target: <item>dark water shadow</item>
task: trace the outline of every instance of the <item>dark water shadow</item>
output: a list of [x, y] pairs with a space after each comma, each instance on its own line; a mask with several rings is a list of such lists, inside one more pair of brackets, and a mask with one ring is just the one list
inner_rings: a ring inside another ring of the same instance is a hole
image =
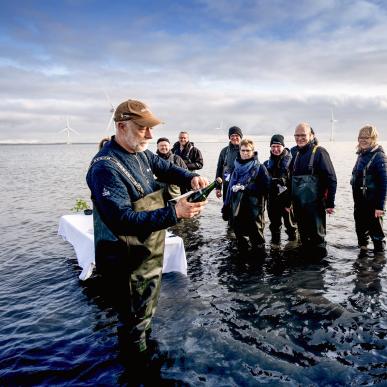
[[[170, 356], [170, 351], [163, 349], [158, 337], [159, 331], [154, 332], [150, 332], [148, 339], [148, 350], [143, 353], [134, 352], [129, 349], [127, 339], [124, 334], [122, 337], [117, 329], [119, 326], [118, 314], [108, 292], [104, 288], [104, 283], [99, 275], [94, 275], [84, 282], [80, 282], [83, 292], [87, 297], [89, 302], [97, 306], [98, 311], [95, 317], [95, 325], [94, 330], [98, 332], [102, 332], [107, 336], [111, 336], [115, 337], [110, 347], [105, 347], [105, 351], [110, 351], [113, 359], [115, 359], [119, 367], [116, 371], [117, 373], [117, 382], [119, 385], [138, 386], [152, 386], [156, 385], [165, 386], [185, 385], [177, 378], [166, 377], [162, 374], [161, 369], [169, 366], [175, 362], [174, 358]], [[177, 296], [184, 299], [182, 291], [187, 293], [187, 277], [179, 273], [168, 273], [163, 275], [162, 284], [162, 288], [160, 296], [164, 304], [160, 306], [165, 308], [168, 299], [172, 304]]]

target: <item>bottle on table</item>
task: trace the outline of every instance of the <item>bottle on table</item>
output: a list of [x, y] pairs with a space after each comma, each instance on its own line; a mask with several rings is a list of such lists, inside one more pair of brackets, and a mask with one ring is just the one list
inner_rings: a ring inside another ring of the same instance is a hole
[[202, 189], [200, 189], [192, 193], [187, 199], [188, 202], [200, 202], [205, 200], [209, 196], [210, 192], [216, 188], [220, 188], [222, 183], [222, 180], [219, 176], [218, 178], [206, 187]]

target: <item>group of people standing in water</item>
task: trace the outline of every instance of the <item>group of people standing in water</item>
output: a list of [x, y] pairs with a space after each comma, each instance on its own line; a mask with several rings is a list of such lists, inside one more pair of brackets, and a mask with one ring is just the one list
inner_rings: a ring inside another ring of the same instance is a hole
[[[284, 251], [297, 249], [300, 255], [324, 258], [327, 254], [325, 237], [326, 233], [326, 214], [334, 214], [337, 181], [334, 168], [327, 150], [320, 146], [312, 128], [308, 123], [301, 123], [296, 126], [294, 135], [296, 144], [292, 149], [285, 148], [284, 137], [280, 134], [273, 135], [270, 142], [270, 158], [263, 163], [260, 162], [252, 140], [244, 139], [241, 129], [234, 126], [229, 129], [229, 145], [220, 152], [215, 176], [223, 179], [223, 194], [221, 189], [217, 189], [217, 198], [223, 198], [222, 216], [234, 231], [239, 249], [245, 252], [250, 246], [253, 253], [265, 254], [264, 223], [264, 212], [267, 205], [271, 236], [271, 249], [278, 252], [281, 247], [281, 228], [283, 222], [289, 242], [284, 246]], [[373, 125], [367, 125], [359, 130], [357, 151], [358, 157], [352, 172], [351, 182], [354, 201], [354, 217], [360, 254], [367, 255], [369, 239], [373, 240], [374, 254], [384, 253], [386, 243], [383, 228], [387, 188], [387, 159], [382, 147], [378, 143], [378, 131]]]
[[[129, 99], [118, 105], [114, 113], [115, 135], [101, 141], [99, 152], [92, 158], [86, 177], [93, 203], [94, 235], [96, 270], [101, 276], [107, 296], [119, 315], [118, 334], [123, 359], [130, 361], [147, 359], [151, 333], [151, 322], [157, 306], [160, 290], [166, 229], [177, 224], [182, 219], [190, 219], [200, 214], [208, 201], [192, 202], [181, 196], [177, 201], [165, 201], [165, 190], [160, 189], [160, 181], [170, 187], [174, 185], [184, 190], [198, 190], [208, 186], [208, 180], [195, 172], [203, 167], [202, 153], [189, 140], [188, 132], [180, 132], [178, 141], [171, 147], [168, 139], [162, 136], [157, 142], [157, 155], [146, 148], [153, 137], [153, 128], [163, 122], [141, 101]], [[217, 198], [223, 198], [222, 214], [234, 231], [240, 248], [244, 250], [250, 247], [258, 253], [265, 254], [264, 213], [267, 202], [271, 236], [271, 248], [279, 250], [281, 245], [281, 227], [284, 222], [289, 241], [284, 249], [300, 248], [300, 253], [322, 257], [326, 255], [326, 213], [333, 214], [337, 182], [334, 168], [327, 151], [319, 145], [314, 132], [308, 123], [299, 123], [294, 132], [296, 146], [289, 150], [285, 147], [284, 138], [281, 134], [273, 135], [270, 142], [271, 156], [264, 164], [260, 163], [252, 140], [243, 138], [242, 130], [234, 126], [229, 129], [230, 144], [220, 152], [216, 174], [223, 179], [223, 188], [216, 191]], [[382, 226], [387, 192], [387, 159], [382, 147], [378, 145], [378, 134], [375, 127], [367, 125], [358, 132], [358, 158], [353, 170], [351, 181], [355, 206], [354, 215], [359, 247], [363, 254], [367, 253], [369, 238], [373, 241], [375, 253], [384, 253], [385, 237]]]

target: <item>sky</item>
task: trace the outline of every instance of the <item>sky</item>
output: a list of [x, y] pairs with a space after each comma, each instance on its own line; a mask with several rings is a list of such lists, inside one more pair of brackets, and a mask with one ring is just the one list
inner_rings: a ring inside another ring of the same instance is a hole
[[67, 124], [80, 134], [71, 134], [72, 142], [97, 142], [104, 136], [113, 134], [113, 128], [107, 129], [112, 107], [129, 98], [143, 101], [166, 123], [154, 129], [154, 138], [166, 136], [175, 141], [180, 130], [189, 131], [191, 140], [201, 141], [227, 138], [228, 127], [235, 125], [241, 128], [246, 136], [269, 136], [275, 133], [291, 136], [297, 123], [305, 121], [310, 123], [321, 140], [329, 139], [334, 114], [334, 137], [338, 140], [355, 140], [359, 129], [369, 123], [376, 125], [382, 138], [387, 139], [387, 2], [382, 0], [231, 0], [157, 0], [115, 0], [0, 0], [0, 142], [61, 142], [66, 140], [66, 133], [62, 131]]

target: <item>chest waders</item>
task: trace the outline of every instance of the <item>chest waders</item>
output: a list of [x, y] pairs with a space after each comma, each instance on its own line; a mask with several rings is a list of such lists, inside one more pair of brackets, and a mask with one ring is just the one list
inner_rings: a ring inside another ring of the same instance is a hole
[[[146, 333], [151, 327], [151, 320], [155, 313], [160, 291], [165, 241], [165, 230], [156, 231], [151, 233], [144, 239], [130, 235], [117, 235], [113, 233], [101, 218], [96, 205], [94, 207], [94, 219], [96, 262], [97, 271], [105, 278], [112, 291], [112, 296], [116, 298], [114, 302], [118, 312], [121, 324], [121, 333], [129, 339], [132, 346], [143, 352], [146, 348]], [[132, 207], [135, 212], [156, 210], [165, 207], [162, 189], [145, 196], [141, 186], [126, 169], [123, 165], [113, 158], [99, 158], [91, 165], [100, 160], [108, 160], [117, 165], [119, 169], [136, 187], [142, 197], [137, 201], [132, 203]]]
[[351, 179], [351, 184], [353, 185], [353, 189], [355, 202], [367, 204], [372, 208], [375, 206], [377, 190], [375, 180], [372, 174], [367, 174], [369, 168], [377, 154], [376, 151], [364, 168], [362, 172], [361, 186], [359, 187], [356, 183], [356, 177], [354, 174]]
[[354, 203], [354, 214], [355, 226], [358, 242], [358, 246], [367, 246], [370, 236], [374, 244], [375, 251], [383, 251], [385, 243], [384, 241], [385, 237], [383, 229], [383, 217], [379, 217], [375, 218], [375, 206], [377, 199], [377, 186], [374, 177], [370, 174], [367, 173], [372, 162], [376, 156], [376, 151], [362, 171], [361, 186], [360, 181], [356, 181], [356, 177], [353, 173], [351, 181], [353, 191]]
[[[231, 212], [231, 218], [229, 223], [233, 229], [238, 241], [239, 245], [246, 245], [247, 241], [246, 237], [248, 237], [253, 248], [265, 243], [263, 232], [264, 230], [264, 211], [265, 203], [263, 195], [256, 196], [250, 193], [246, 190], [240, 190], [231, 194], [230, 202]], [[254, 170], [244, 185], [247, 187], [258, 175], [260, 168], [260, 164]]]
[[[322, 194], [318, 176], [314, 175], [314, 170], [313, 165], [315, 156], [318, 146], [314, 146], [309, 162], [308, 167], [309, 174], [305, 175], [293, 176], [291, 182], [292, 190], [291, 194], [295, 217], [297, 222], [302, 245], [307, 246], [325, 246], [326, 224], [326, 217]], [[299, 156], [299, 152], [297, 152], [293, 166], [293, 173], [294, 173], [297, 161]]]

